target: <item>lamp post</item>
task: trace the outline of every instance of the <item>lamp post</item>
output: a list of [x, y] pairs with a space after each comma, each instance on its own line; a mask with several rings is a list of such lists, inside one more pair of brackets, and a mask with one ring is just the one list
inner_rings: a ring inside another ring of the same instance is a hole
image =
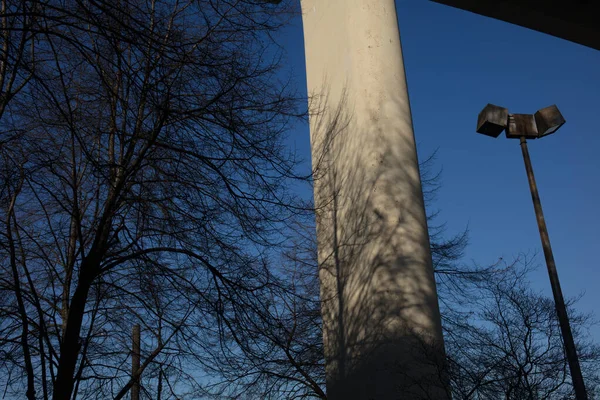
[[555, 105], [544, 108], [533, 114], [509, 114], [506, 108], [488, 104], [481, 112], [478, 117], [477, 132], [489, 136], [498, 137], [502, 131], [506, 129], [506, 138], [519, 138], [529, 183], [540, 235], [561, 332], [577, 400], [587, 400], [588, 398], [581, 371], [574, 341], [553, 255], [551, 246], [529, 154], [526, 139], [537, 139], [556, 132], [566, 121]]

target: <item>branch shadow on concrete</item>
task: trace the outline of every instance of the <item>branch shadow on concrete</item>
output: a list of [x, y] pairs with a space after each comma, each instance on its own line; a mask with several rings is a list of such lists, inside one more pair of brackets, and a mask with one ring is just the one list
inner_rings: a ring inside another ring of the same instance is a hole
[[432, 399], [449, 398], [440, 321], [416, 151], [412, 134], [395, 134], [401, 127], [393, 125], [394, 119], [402, 118], [404, 127], [412, 127], [409, 112], [404, 116], [394, 110], [409, 109], [400, 97], [382, 99], [365, 110], [355, 110], [351, 96], [345, 88], [335, 97], [325, 88], [320, 96], [313, 96], [311, 107], [311, 130], [321, 289], [321, 309], [323, 317], [323, 335], [327, 368], [327, 390], [329, 399]]

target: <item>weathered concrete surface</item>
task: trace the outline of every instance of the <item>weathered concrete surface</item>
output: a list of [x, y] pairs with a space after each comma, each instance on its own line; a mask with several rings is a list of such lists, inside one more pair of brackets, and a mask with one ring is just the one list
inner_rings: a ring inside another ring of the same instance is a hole
[[423, 199], [394, 0], [302, 0], [307, 69], [308, 89], [311, 96], [311, 140], [315, 183], [323, 323], [327, 365], [327, 391], [330, 399], [392, 399], [447, 398], [443, 377], [444, 355], [440, 317], [431, 260]]

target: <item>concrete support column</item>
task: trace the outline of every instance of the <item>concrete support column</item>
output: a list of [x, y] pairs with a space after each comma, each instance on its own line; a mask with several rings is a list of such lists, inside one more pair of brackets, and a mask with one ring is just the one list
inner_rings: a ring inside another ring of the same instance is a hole
[[327, 389], [330, 400], [449, 398], [444, 381], [444, 354], [440, 316], [432, 267], [424, 206], [394, 0], [302, 0], [308, 87], [311, 103], [310, 129], [315, 185], [324, 340], [327, 365]]

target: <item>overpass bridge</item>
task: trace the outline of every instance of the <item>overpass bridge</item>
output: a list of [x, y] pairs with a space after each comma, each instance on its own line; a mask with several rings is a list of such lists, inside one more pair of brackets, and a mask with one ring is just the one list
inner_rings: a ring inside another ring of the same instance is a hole
[[[546, 1], [538, 0], [432, 0], [432, 1], [461, 9], [528, 28], [577, 43], [600, 51], [600, 3], [596, 0], [550, 0]], [[549, 62], [550, 60], [542, 60], [542, 62]]]

